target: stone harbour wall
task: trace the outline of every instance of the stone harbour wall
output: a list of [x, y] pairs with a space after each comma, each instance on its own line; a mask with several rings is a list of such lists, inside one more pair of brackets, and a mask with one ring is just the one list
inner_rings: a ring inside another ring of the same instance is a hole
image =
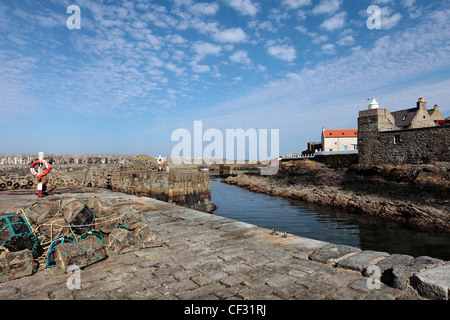
[[[45, 155], [51, 166], [51, 171], [45, 178], [45, 189], [48, 191], [55, 187], [73, 186], [103, 188], [141, 196], [145, 196], [206, 212], [212, 212], [214, 207], [211, 201], [211, 196], [208, 172], [177, 172], [157, 171], [156, 159], [148, 156], [115, 155]], [[36, 182], [29, 169], [32, 162], [37, 159], [37, 155], [27, 154], [6, 155], [2, 154], [0, 158], [0, 191], [4, 190], [36, 188]]]

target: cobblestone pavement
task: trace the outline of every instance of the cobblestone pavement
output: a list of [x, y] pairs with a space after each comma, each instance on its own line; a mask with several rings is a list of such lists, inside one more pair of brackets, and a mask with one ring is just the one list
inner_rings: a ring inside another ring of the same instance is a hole
[[[409, 284], [403, 291], [381, 284], [379, 288], [370, 285], [372, 279], [361, 274], [364, 267], [387, 258], [388, 254], [361, 250], [343, 246], [335, 247], [331, 244], [290, 235], [283, 239], [281, 234], [271, 235], [269, 230], [229, 219], [180, 207], [153, 199], [94, 189], [84, 189], [84, 193], [69, 193], [70, 189], [50, 196], [46, 199], [71, 198], [86, 199], [94, 195], [111, 200], [115, 203], [131, 205], [147, 213], [148, 224], [164, 236], [164, 246], [121, 254], [108, 251], [108, 258], [80, 271], [80, 289], [69, 289], [67, 285], [70, 274], [65, 274], [57, 267], [40, 270], [34, 275], [0, 284], [0, 299], [90, 299], [215, 300], [231, 299], [242, 300], [284, 300], [288, 299], [303, 300], [367, 300], [424, 299]], [[19, 192], [0, 193], [0, 213], [10, 213], [20, 207], [27, 207], [36, 201], [35, 196]], [[444, 268], [449, 265], [441, 264]]]

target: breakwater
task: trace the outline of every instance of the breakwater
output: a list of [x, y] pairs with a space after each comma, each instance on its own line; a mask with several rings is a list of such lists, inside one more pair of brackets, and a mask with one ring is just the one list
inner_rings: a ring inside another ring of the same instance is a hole
[[[145, 196], [194, 209], [207, 212], [212, 212], [214, 207], [211, 201], [209, 174], [202, 172], [177, 172], [176, 170], [159, 172], [157, 163], [155, 158], [144, 155], [137, 156], [131, 155], [54, 155], [50, 154], [45, 156], [51, 166], [51, 172], [46, 177], [45, 184], [47, 191], [55, 188], [69, 186], [103, 188], [141, 196]], [[35, 154], [0, 154], [0, 192], [6, 190], [36, 188], [35, 182], [29, 168], [32, 162], [37, 159]]]

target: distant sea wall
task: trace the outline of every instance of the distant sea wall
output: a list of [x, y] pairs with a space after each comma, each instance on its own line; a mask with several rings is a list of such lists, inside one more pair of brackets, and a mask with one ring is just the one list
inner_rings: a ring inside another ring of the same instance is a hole
[[[210, 185], [208, 172], [176, 172], [158, 171], [158, 166], [155, 158], [144, 155], [139, 156], [133, 155], [57, 155], [47, 154], [44, 158], [49, 161], [52, 170], [46, 177], [46, 189], [49, 190], [54, 187], [63, 186], [77, 186], [103, 188], [142, 196], [146, 196], [171, 203], [206, 212], [212, 212], [214, 207], [211, 201]], [[0, 154], [0, 192], [3, 190], [36, 188], [36, 182], [29, 169], [32, 163], [38, 156], [34, 154]]]

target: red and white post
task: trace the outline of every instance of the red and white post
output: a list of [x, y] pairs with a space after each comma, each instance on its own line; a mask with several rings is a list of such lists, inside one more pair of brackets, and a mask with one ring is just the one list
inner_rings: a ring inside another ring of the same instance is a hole
[[[35, 161], [34, 161], [30, 167], [30, 170], [33, 175], [36, 176], [37, 186], [37, 194], [38, 198], [42, 198], [44, 177], [48, 174], [50, 170], [50, 166], [48, 162], [43, 159], [44, 157], [44, 153], [40, 151], [38, 155], [39, 159]], [[44, 165], [46, 168], [45, 172], [43, 169]], [[36, 172], [35, 168], [37, 166], [38, 170]]]
[[[42, 178], [39, 178], [37, 184], [37, 196], [38, 198], [42, 198], [42, 193], [43, 185]], [[40, 177], [42, 174], [42, 169], [43, 165], [41, 163], [38, 168], [38, 173]], [[43, 152], [39, 152], [38, 156], [40, 161], [43, 161], [44, 154]]]
[[162, 159], [161, 155], [159, 155], [158, 162], [159, 168], [160, 173], [162, 170], [163, 159]]

